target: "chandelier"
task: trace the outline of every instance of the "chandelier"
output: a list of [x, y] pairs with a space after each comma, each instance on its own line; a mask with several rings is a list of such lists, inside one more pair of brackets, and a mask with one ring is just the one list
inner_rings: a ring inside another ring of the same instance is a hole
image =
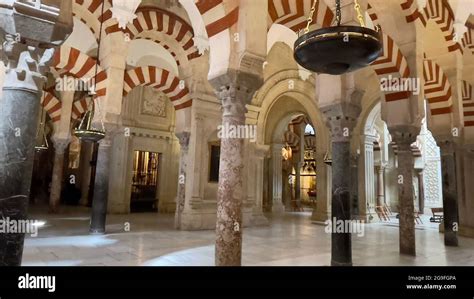
[[378, 58], [382, 50], [382, 44], [380, 32], [365, 27], [364, 20], [360, 10], [360, 6], [357, 0], [354, 0], [354, 6], [360, 26], [341, 26], [341, 7], [340, 0], [336, 0], [336, 18], [337, 26], [333, 26], [311, 31], [309, 30], [319, 0], [315, 0], [311, 9], [310, 15], [307, 21], [307, 25], [303, 35], [296, 40], [294, 50], [294, 57], [298, 64], [305, 68], [314, 72], [333, 75], [340, 75], [366, 67]]

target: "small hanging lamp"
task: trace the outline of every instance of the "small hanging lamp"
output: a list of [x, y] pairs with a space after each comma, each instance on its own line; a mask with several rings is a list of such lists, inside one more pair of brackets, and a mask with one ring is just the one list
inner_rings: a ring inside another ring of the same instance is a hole
[[[45, 130], [44, 107], [43, 109], [42, 107], [41, 112], [40, 124], [37, 130], [36, 137], [37, 145], [36, 143], [35, 150], [38, 152], [40, 152], [48, 150], [49, 146], [47, 139], [47, 137], [45, 131]], [[44, 94], [43, 92], [43, 96], [44, 98]]]
[[336, 18], [337, 26], [323, 28], [310, 32], [309, 28], [313, 21], [313, 17], [319, 0], [315, 0], [313, 4], [304, 34], [296, 40], [294, 49], [294, 57], [298, 64], [305, 68], [314, 72], [333, 75], [340, 75], [366, 67], [376, 60], [381, 54], [383, 46], [380, 32], [365, 27], [364, 20], [360, 10], [360, 6], [357, 0], [354, 0], [354, 7], [357, 13], [360, 26], [341, 26], [341, 7], [340, 0], [336, 0]]
[[95, 111], [95, 107], [94, 100], [90, 94], [91, 98], [91, 105], [90, 103], [91, 108], [86, 112], [79, 124], [74, 130], [74, 135], [82, 141], [87, 142], [97, 142], [105, 137], [105, 130], [103, 122], [101, 120], [102, 130], [95, 129], [92, 124], [93, 119]]
[[[88, 93], [88, 97], [90, 97], [90, 103], [88, 111], [85, 114], [79, 124], [74, 130], [74, 135], [82, 141], [87, 142], [97, 142], [104, 138], [106, 134], [104, 124], [102, 118], [100, 119], [101, 125], [101, 130], [94, 128], [92, 124], [95, 112], [95, 107], [94, 96], [96, 92], [96, 83], [98, 72], [98, 60], [95, 66], [95, 71], [93, 79], [93, 88]], [[103, 24], [103, 19], [101, 19], [99, 36], [98, 43], [97, 60], [100, 56], [101, 40]], [[102, 1], [102, 16], [104, 13], [104, 5], [105, 1]]]

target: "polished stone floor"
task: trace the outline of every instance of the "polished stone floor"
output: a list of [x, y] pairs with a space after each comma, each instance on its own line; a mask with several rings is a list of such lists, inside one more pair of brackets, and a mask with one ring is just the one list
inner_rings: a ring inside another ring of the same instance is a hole
[[[151, 214], [112, 215], [108, 217], [107, 235], [92, 236], [88, 234], [88, 211], [75, 208], [55, 216], [32, 210], [31, 219], [43, 220], [44, 224], [40, 229], [37, 237], [28, 236], [25, 242], [23, 265], [78, 266], [104, 265], [109, 266], [134, 266], [138, 265], [153, 266], [179, 266], [214, 265], [214, 231], [177, 231], [173, 229], [173, 215]], [[243, 253], [243, 264], [249, 266], [279, 265], [298, 266], [324, 266], [330, 264], [330, 234], [325, 232], [325, 226], [312, 223], [308, 212], [301, 213], [288, 213], [278, 216], [269, 215], [270, 226], [244, 228]], [[443, 235], [438, 232], [436, 226], [430, 224], [428, 219], [424, 217], [423, 224], [417, 225], [416, 235], [417, 257], [401, 256], [398, 252], [398, 228], [395, 218], [391, 224], [376, 223], [364, 226], [364, 235], [360, 237], [352, 235], [354, 265], [364, 265], [387, 266], [410, 265], [430, 266], [439, 265], [474, 265], [474, 239], [460, 238], [460, 246], [456, 248], [446, 248], [443, 243]]]

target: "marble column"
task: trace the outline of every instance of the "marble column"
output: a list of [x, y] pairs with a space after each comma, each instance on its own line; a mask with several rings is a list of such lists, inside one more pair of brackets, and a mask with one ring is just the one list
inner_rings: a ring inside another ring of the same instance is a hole
[[[339, 103], [324, 107], [323, 112], [327, 125], [330, 130], [332, 146], [332, 162], [331, 166], [332, 174], [332, 190], [331, 213], [331, 220], [333, 223], [342, 221], [345, 223], [351, 220], [351, 212], [350, 175], [351, 167], [350, 156], [351, 158], [350, 145], [351, 135], [356, 123], [357, 117], [360, 113], [360, 107], [346, 103]], [[350, 231], [338, 232], [333, 230], [331, 236], [331, 266], [352, 266], [352, 252], [351, 235]]]
[[[242, 213], [243, 191], [243, 170], [244, 166], [243, 153], [244, 140], [237, 138], [229, 138], [232, 136], [224, 136], [221, 139], [221, 148], [219, 178], [217, 196], [216, 246], [215, 249], [215, 266], [241, 266], [242, 242]], [[247, 73], [240, 71], [229, 70], [227, 74], [212, 80], [211, 84], [215, 87], [216, 93], [222, 104], [222, 128], [235, 128], [239, 126], [245, 125], [246, 104], [250, 101], [255, 91], [261, 85], [261, 79], [253, 74]]]
[[377, 167], [376, 165], [377, 179], [377, 206], [383, 206], [385, 203], [385, 192], [384, 188], [385, 184], [384, 182], [385, 180], [384, 175], [385, 177], [385, 167], [382, 165], [378, 165]]
[[180, 158], [179, 167], [178, 188], [176, 201], [175, 222], [175, 229], [181, 229], [181, 219], [183, 211], [185, 206], [186, 184], [186, 179], [187, 175], [186, 171], [187, 167], [187, 162], [189, 146], [190, 134], [189, 132], [182, 132], [175, 134], [178, 138], [180, 145]]
[[283, 184], [282, 179], [283, 175], [282, 170], [283, 165], [282, 162], [283, 157], [282, 156], [282, 152], [283, 144], [273, 144], [272, 149], [272, 178], [273, 176], [272, 185], [273, 192], [272, 201], [272, 212], [276, 213], [280, 213], [284, 212], [283, 197]]
[[54, 149], [54, 164], [52, 174], [52, 178], [50, 195], [49, 208], [50, 213], [58, 213], [60, 204], [61, 194], [63, 182], [64, 162], [65, 155], [65, 151], [69, 144], [69, 140], [65, 139], [53, 139]]
[[368, 216], [374, 211], [376, 203], [375, 188], [374, 147], [374, 141], [376, 141], [376, 136], [368, 135], [361, 135], [361, 154], [359, 162], [360, 168], [359, 174], [361, 181], [360, 192], [361, 196], [359, 199], [359, 214], [362, 221], [369, 221]]
[[425, 199], [424, 192], [424, 173], [423, 169], [419, 169], [418, 171], [417, 169], [418, 185], [419, 201], [418, 206], [419, 212], [420, 214], [424, 214], [424, 203]]
[[458, 246], [457, 227], [459, 227], [457, 188], [456, 169], [456, 160], [455, 155], [456, 145], [451, 139], [443, 139], [437, 138], [437, 143], [440, 148], [441, 152], [442, 177], [443, 197], [444, 231], [444, 242], [446, 246]]
[[91, 168], [92, 148], [91, 143], [83, 142], [85, 143], [81, 143], [80, 162], [80, 173], [81, 179], [80, 177], [81, 189], [81, 196], [80, 205], [86, 206], [88, 203], [88, 198], [89, 188], [90, 182]]
[[[15, 42], [14, 36], [6, 36], [6, 41], [3, 45], [3, 53], [7, 55], [8, 60], [2, 97], [0, 102], [0, 217], [12, 220], [25, 220], [27, 216], [27, 210], [34, 160], [34, 151], [38, 121], [40, 97], [45, 79], [44, 75], [47, 70], [47, 66], [52, 56], [52, 49], [43, 50]], [[24, 237], [24, 233], [12, 234], [1, 233], [0, 238], [0, 265], [11, 266], [17, 266], [21, 265]]]
[[294, 164], [295, 172], [295, 179], [294, 183], [295, 195], [295, 205], [298, 207], [300, 207], [301, 201], [301, 169], [302, 163], [298, 161]]
[[397, 179], [399, 199], [399, 239], [400, 253], [415, 256], [416, 254], [415, 231], [414, 208], [414, 192], [413, 183], [414, 157], [411, 148], [411, 144], [415, 142], [416, 138], [419, 133], [419, 128], [415, 127], [406, 127], [391, 131], [392, 139], [398, 146], [398, 153], [397, 157], [398, 161], [398, 175]]
[[291, 191], [292, 193], [291, 186], [289, 180], [291, 172], [291, 160], [285, 160], [287, 161], [283, 161], [282, 176], [282, 200], [284, 204], [286, 211], [291, 211]]
[[358, 171], [359, 155], [357, 154], [351, 156], [351, 164], [350, 179], [350, 183], [351, 201], [352, 213], [355, 215], [360, 215], [359, 206], [358, 185]]
[[94, 190], [92, 204], [90, 227], [90, 234], [105, 234], [108, 197], [109, 181], [111, 150], [115, 133], [116, 133], [117, 126], [112, 124], [105, 124], [106, 132], [106, 137], [98, 142], [97, 158], [95, 170]]

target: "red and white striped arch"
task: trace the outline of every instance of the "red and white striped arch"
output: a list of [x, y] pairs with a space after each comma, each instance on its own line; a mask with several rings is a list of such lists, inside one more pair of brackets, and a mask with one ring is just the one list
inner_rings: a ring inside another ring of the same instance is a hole
[[40, 104], [47, 113], [51, 119], [52, 123], [60, 121], [61, 116], [61, 109], [62, 105], [61, 103], [51, 92], [47, 91], [43, 91], [43, 96], [42, 96]]
[[425, 82], [424, 89], [425, 97], [428, 103], [429, 108], [432, 116], [450, 115], [453, 109], [452, 94], [452, 90], [451, 86], [447, 77], [444, 73], [440, 66], [431, 60], [425, 60], [424, 63], [423, 73]]
[[[178, 16], [170, 12], [154, 7], [140, 7], [136, 13], [137, 17], [133, 22], [128, 24], [125, 32], [129, 34], [131, 39], [147, 39], [162, 44], [167, 50], [171, 48], [170, 46], [163, 42], [163, 35], [167, 36], [178, 44], [184, 52], [184, 55], [189, 61], [200, 56], [198, 50], [194, 45], [194, 35], [193, 28], [184, 20]], [[175, 52], [170, 53], [176, 58], [176, 59], [179, 66], [179, 61]]]
[[468, 24], [468, 29], [464, 35], [461, 41], [463, 48], [469, 51], [474, 55], [474, 24]]
[[80, 119], [85, 112], [89, 110], [90, 107], [89, 107], [92, 101], [91, 100], [89, 97], [86, 97], [74, 102], [72, 106], [71, 119], [73, 120]]
[[110, 9], [112, 6], [112, 1], [110, 0], [105, 1], [104, 6], [104, 13], [102, 16], [102, 0], [74, 0], [73, 5], [73, 16], [80, 20], [82, 22], [87, 25], [98, 41], [101, 21], [103, 21], [103, 33], [107, 34], [119, 31], [121, 31], [115, 18], [112, 18], [112, 13]]
[[[383, 52], [377, 60], [371, 64], [373, 68], [380, 80], [391, 78], [397, 80], [401, 78], [409, 78], [410, 74], [410, 70], [406, 59], [397, 45], [388, 35], [383, 35]], [[388, 91], [384, 93], [385, 95], [385, 101], [389, 102], [408, 99], [412, 93], [408, 91]]]
[[230, 28], [238, 22], [239, 14], [239, 6], [238, 0], [232, 0], [226, 1], [225, 6], [223, 0], [197, 0], [196, 5], [203, 18], [204, 24], [209, 38], [211, 38], [225, 30]]
[[[274, 24], [284, 25], [294, 31], [297, 32], [306, 27], [307, 23], [307, 19], [310, 13], [313, 4], [315, 0], [269, 0], [268, 5], [268, 29]], [[312, 25], [316, 24], [320, 27], [326, 27], [330, 26], [334, 18], [334, 14], [324, 1], [318, 0], [317, 7], [313, 17]]]
[[130, 70], [125, 73], [123, 94], [124, 98], [131, 90], [137, 86], [146, 86], [154, 88], [166, 94], [172, 103], [176, 111], [192, 106], [192, 100], [190, 96], [189, 90], [186, 86], [184, 80], [182, 80], [170, 73], [170, 71], [164, 69], [160, 69], [153, 66], [148, 66], [146, 67], [140, 67]]
[[61, 76], [68, 75], [80, 79], [85, 82], [90, 82], [94, 79], [96, 67], [97, 65], [96, 90], [95, 97], [101, 97], [106, 95], [106, 89], [107, 73], [97, 64], [96, 60], [76, 49], [71, 47], [62, 46], [55, 51], [51, 67]]
[[454, 40], [455, 35], [454, 24], [454, 14], [448, 1], [449, 0], [429, 0], [425, 8], [420, 12], [415, 1], [416, 0], [406, 0], [402, 5], [401, 3], [402, 8], [406, 13], [406, 18], [407, 22], [412, 22], [419, 20], [425, 27], [428, 20], [432, 19], [439, 27], [448, 45], [447, 49], [450, 53], [458, 50], [462, 52], [461, 45]]
[[405, 17], [407, 22], [410, 23], [414, 22], [418, 19], [425, 27], [427, 22], [426, 17], [423, 12], [419, 10], [415, 0], [407, 0], [401, 4], [402, 9], [405, 13]]
[[468, 82], [464, 81], [462, 81], [462, 98], [464, 119], [464, 123], [466, 127], [474, 127], [474, 106], [473, 87]]

